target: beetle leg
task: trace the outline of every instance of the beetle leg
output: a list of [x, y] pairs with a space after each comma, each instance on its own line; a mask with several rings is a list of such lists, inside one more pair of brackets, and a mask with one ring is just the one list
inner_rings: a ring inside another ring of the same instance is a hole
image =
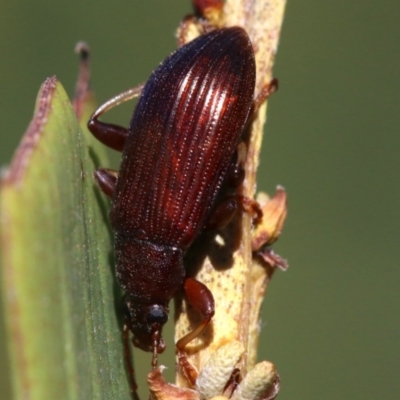
[[133, 88], [114, 97], [98, 108], [92, 115], [88, 123], [88, 128], [91, 132], [100, 142], [113, 149], [118, 151], [122, 151], [129, 132], [129, 129], [116, 125], [102, 122], [98, 120], [100, 116], [116, 106], [122, 103], [139, 96], [143, 88], [143, 85]]
[[237, 195], [237, 200], [241, 210], [247, 213], [252, 215], [254, 225], [258, 225], [261, 221], [263, 216], [263, 213], [260, 204], [256, 201], [246, 196], [241, 195]]
[[197, 371], [190, 363], [185, 352], [185, 348], [190, 342], [201, 334], [205, 330], [214, 314], [215, 310], [214, 299], [210, 290], [202, 283], [192, 278], [186, 278], [184, 284], [184, 289], [188, 303], [197, 311], [202, 315], [204, 319], [202, 323], [196, 328], [180, 339], [176, 344], [178, 355], [178, 359], [182, 369], [189, 382], [194, 385], [198, 375]]
[[240, 368], [235, 368], [232, 372], [230, 377], [223, 390], [223, 392], [225, 395], [227, 391], [229, 388], [230, 396], [227, 397], [230, 398], [235, 391], [240, 382], [241, 378]]
[[179, 340], [176, 345], [179, 350], [183, 351], [187, 344], [202, 333], [209, 323], [214, 314], [214, 299], [210, 290], [202, 283], [192, 278], [186, 278], [183, 286], [188, 303], [203, 316], [204, 320], [202, 324]]
[[206, 223], [205, 229], [212, 230], [220, 229], [226, 226], [234, 217], [239, 209], [249, 214], [253, 217], [254, 224], [256, 225], [260, 223], [262, 219], [263, 213], [258, 202], [242, 195], [237, 194], [235, 195], [227, 196], [219, 203]]
[[[244, 196], [237, 194], [227, 196], [219, 203], [206, 223], [205, 228], [213, 230], [223, 228], [232, 220], [239, 208], [240, 208], [244, 211], [255, 215], [256, 224], [261, 220], [262, 214], [260, 207], [257, 203]], [[243, 182], [245, 175], [244, 164], [246, 160], [247, 152], [247, 148], [245, 143], [241, 142], [238, 146], [226, 176], [225, 181], [226, 185], [232, 188], [238, 188]]]
[[236, 195], [232, 195], [224, 198], [217, 206], [214, 210], [211, 216], [207, 221], [205, 229], [211, 230], [215, 230], [220, 229], [226, 226], [233, 218], [237, 212], [239, 207]]
[[129, 341], [129, 331], [130, 333], [129, 319], [125, 317], [125, 322], [123, 326], [123, 340], [124, 352], [127, 370], [128, 377], [132, 396], [132, 400], [140, 400], [137, 391], [138, 386], [137, 386], [135, 378], [134, 369], [132, 363], [131, 353]]
[[[217, 206], [205, 226], [206, 229], [218, 229], [227, 225], [233, 218], [239, 208], [236, 195], [232, 195], [224, 198]], [[232, 188], [236, 188], [241, 185], [245, 177], [244, 164], [246, 159], [247, 151], [245, 143], [241, 142], [238, 146], [226, 176], [225, 181], [226, 185]]]
[[252, 114], [256, 113], [259, 109], [262, 104], [270, 95], [278, 90], [278, 80], [274, 77], [269, 83], [264, 85], [261, 90], [255, 98], [254, 101], [253, 106], [253, 110]]
[[225, 181], [228, 186], [232, 188], [237, 188], [243, 183], [245, 175], [244, 165], [246, 160], [247, 152], [247, 148], [245, 143], [241, 142], [238, 146], [231, 163], [226, 176]]
[[94, 173], [94, 177], [97, 184], [103, 193], [107, 195], [107, 196], [112, 198], [115, 187], [118, 176], [118, 172], [113, 170], [101, 168], [98, 168]]

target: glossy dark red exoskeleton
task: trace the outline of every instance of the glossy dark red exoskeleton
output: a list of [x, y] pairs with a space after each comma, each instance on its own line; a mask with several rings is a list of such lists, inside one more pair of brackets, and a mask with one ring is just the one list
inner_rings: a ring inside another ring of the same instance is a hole
[[[144, 86], [129, 90], [107, 102], [93, 114], [88, 124], [90, 130], [100, 141], [112, 148], [123, 152], [120, 172], [103, 169], [96, 170], [95, 176], [100, 188], [113, 199], [110, 216], [115, 238], [116, 272], [118, 281], [124, 291], [128, 315], [126, 327], [133, 333], [133, 343], [144, 350], [153, 352], [153, 364], [165, 346], [160, 332], [168, 318], [169, 302], [182, 287], [188, 300], [203, 316], [205, 322], [177, 342], [178, 351], [183, 351], [186, 345], [203, 331], [213, 316], [214, 304], [212, 295], [205, 285], [186, 275], [183, 260], [185, 253], [196, 237], [208, 224], [215, 225], [216, 219], [227, 221], [239, 207], [238, 200], [233, 196], [220, 207], [216, 203], [216, 199], [229, 169], [254, 106], [255, 66], [253, 47], [245, 31], [237, 26], [212, 31], [183, 46], [167, 58], [152, 74]], [[141, 94], [128, 129], [98, 121], [98, 117], [113, 107]]]

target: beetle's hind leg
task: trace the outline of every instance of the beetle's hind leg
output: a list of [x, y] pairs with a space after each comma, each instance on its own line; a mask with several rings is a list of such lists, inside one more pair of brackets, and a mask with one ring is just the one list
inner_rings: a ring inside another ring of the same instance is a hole
[[116, 106], [127, 101], [139, 96], [143, 88], [143, 85], [133, 88], [114, 97], [98, 108], [92, 115], [88, 123], [88, 128], [91, 132], [100, 142], [113, 149], [118, 151], [122, 151], [129, 132], [129, 129], [116, 125], [99, 121], [100, 116]]

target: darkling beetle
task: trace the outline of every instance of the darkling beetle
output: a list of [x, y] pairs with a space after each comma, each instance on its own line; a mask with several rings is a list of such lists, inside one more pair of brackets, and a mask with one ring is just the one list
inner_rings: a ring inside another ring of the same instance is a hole
[[[176, 344], [179, 353], [183, 353], [186, 345], [206, 328], [214, 313], [214, 302], [212, 294], [205, 285], [186, 275], [182, 258], [200, 232], [208, 226], [220, 226], [226, 224], [240, 207], [240, 196], [232, 196], [216, 205], [216, 200], [222, 185], [231, 171], [244, 172], [235, 163], [235, 153], [241, 141], [242, 134], [257, 106], [254, 96], [255, 86], [255, 63], [253, 46], [246, 32], [240, 26], [214, 30], [188, 43], [166, 58], [152, 74], [145, 85], [127, 91], [113, 98], [94, 112], [88, 124], [90, 130], [96, 138], [109, 147], [122, 152], [122, 160], [119, 172], [101, 168], [95, 172], [95, 178], [101, 190], [112, 199], [110, 218], [115, 237], [116, 273], [117, 279], [125, 293], [125, 301], [127, 309], [126, 328], [132, 332], [134, 345], [144, 350], [153, 352], [153, 367], [157, 366], [157, 353], [164, 351], [165, 345], [161, 332], [169, 314], [169, 302], [183, 286], [187, 300], [204, 318], [202, 324], [182, 338]], [[112, 107], [141, 95], [128, 128], [101, 122], [97, 119]], [[257, 100], [260, 104], [276, 87], [276, 81], [272, 81]]]

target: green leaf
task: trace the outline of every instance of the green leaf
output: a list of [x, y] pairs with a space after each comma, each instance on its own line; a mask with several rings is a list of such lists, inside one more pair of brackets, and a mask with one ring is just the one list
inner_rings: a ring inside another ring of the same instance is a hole
[[[92, 175], [98, 164], [108, 165], [105, 152], [80, 125], [65, 91], [55, 78], [49, 78], [42, 86], [38, 98], [35, 114], [10, 167], [3, 175], [1, 189], [2, 288], [7, 328], [14, 398], [38, 400], [57, 399], [126, 399], [130, 396], [124, 364], [122, 340], [115, 306], [121, 299], [113, 277], [111, 236], [108, 227], [108, 203], [95, 187]], [[77, 113], [84, 122], [93, 107], [87, 98]]]

